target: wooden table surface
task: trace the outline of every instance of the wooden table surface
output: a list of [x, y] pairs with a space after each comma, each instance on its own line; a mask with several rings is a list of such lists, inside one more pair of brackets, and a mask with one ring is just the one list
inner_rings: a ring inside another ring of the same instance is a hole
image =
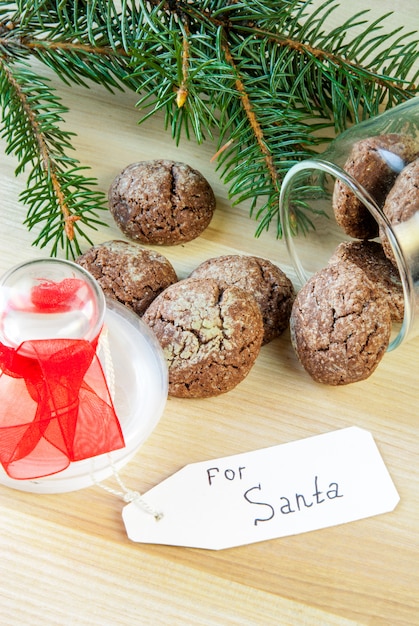
[[[187, 464], [292, 441], [352, 425], [363, 427], [372, 433], [401, 498], [394, 512], [314, 532], [218, 551], [135, 544], [127, 539], [121, 517], [122, 501], [96, 486], [65, 494], [36, 495], [0, 486], [0, 620], [3, 625], [190, 625], [366, 625], [411, 626], [419, 623], [419, 540], [418, 381], [419, 337], [387, 355], [370, 380], [337, 389], [315, 384], [299, 366], [287, 333], [264, 348], [247, 378], [231, 392], [213, 399], [195, 400], [169, 399], [159, 424], [132, 461], [120, 473], [129, 488], [144, 492]], [[102, 189], [106, 191], [115, 175], [126, 165], [137, 160], [165, 157], [184, 161], [198, 168], [212, 184], [217, 198], [217, 210], [209, 227], [200, 238], [183, 246], [161, 248], [182, 279], [203, 260], [224, 253], [245, 253], [269, 258], [292, 275], [283, 241], [276, 241], [273, 230], [257, 238], [246, 206], [232, 208], [211, 158], [216, 148], [210, 141], [201, 146], [186, 141], [176, 148], [158, 117], [138, 128], [134, 94], [112, 96], [101, 89], [68, 88], [53, 79], [71, 110], [66, 119], [68, 127], [77, 132], [76, 145], [78, 158], [92, 167]], [[24, 180], [14, 177], [15, 160], [0, 154], [0, 272], [19, 262], [46, 255], [30, 245], [33, 238], [22, 225], [24, 209], [17, 199]], [[418, 28], [419, 18], [416, 0], [402, 2], [380, 2], [379, 10], [398, 9], [396, 21]], [[122, 237], [109, 215], [108, 226], [91, 235], [95, 243]], [[362, 6], [362, 2], [352, 2], [344, 11]]]

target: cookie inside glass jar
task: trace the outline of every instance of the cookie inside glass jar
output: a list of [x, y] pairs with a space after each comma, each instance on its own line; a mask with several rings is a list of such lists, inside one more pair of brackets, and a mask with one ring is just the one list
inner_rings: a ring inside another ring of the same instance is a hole
[[[343, 167], [344, 171], [351, 176], [372, 196], [378, 207], [382, 207], [395, 180], [406, 164], [411, 162], [418, 155], [418, 144], [413, 138], [404, 134], [391, 133], [360, 140], [354, 144], [348, 158]], [[345, 183], [338, 179], [335, 184], [333, 195], [333, 207], [336, 220], [345, 232], [352, 237], [360, 239], [370, 239], [376, 237], [379, 231], [378, 223], [368, 209], [361, 201], [348, 187]]]

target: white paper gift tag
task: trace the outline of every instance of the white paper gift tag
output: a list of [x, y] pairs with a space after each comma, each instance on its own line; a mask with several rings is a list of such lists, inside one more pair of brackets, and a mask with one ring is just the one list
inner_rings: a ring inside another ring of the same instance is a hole
[[123, 518], [128, 536], [133, 541], [140, 542], [212, 549], [221, 549], [324, 528], [372, 516], [393, 510], [399, 501], [399, 496], [370, 433], [358, 427], [351, 427], [256, 451], [188, 465], [143, 495], [143, 499], [153, 508], [163, 514], [160, 520], [145, 512], [134, 501], [123, 508]]

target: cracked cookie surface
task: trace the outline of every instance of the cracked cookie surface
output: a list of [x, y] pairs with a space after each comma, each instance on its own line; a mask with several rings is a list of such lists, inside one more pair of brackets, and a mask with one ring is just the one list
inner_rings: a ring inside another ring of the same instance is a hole
[[377, 367], [389, 344], [391, 329], [391, 321], [389, 307], [374, 284], [367, 278], [364, 272], [353, 264], [349, 266], [345, 263], [334, 263], [314, 274], [297, 295], [292, 310], [290, 324], [292, 344], [302, 365], [315, 381], [331, 385], [344, 385], [362, 380], [370, 376]]
[[391, 318], [393, 322], [402, 322], [404, 314], [404, 295], [403, 288], [399, 272], [385, 254], [382, 245], [375, 241], [353, 241], [341, 243], [337, 248], [328, 263], [341, 262], [353, 263], [366, 273], [367, 276], [380, 291], [389, 306]]
[[[384, 213], [397, 233], [397, 226], [406, 222], [406, 226], [411, 232], [412, 236], [417, 230], [417, 217], [416, 215], [419, 211], [419, 159], [416, 159], [405, 167], [396, 179], [386, 199], [383, 209]], [[396, 261], [391, 246], [383, 227], [380, 227], [380, 235], [384, 251], [387, 257], [396, 265]], [[407, 222], [412, 219], [412, 222], [407, 226]]]
[[[343, 168], [350, 175], [372, 196], [378, 206], [382, 207], [389, 191], [397, 175], [403, 168], [405, 164], [413, 160], [418, 154], [418, 146], [415, 140], [409, 136], [394, 133], [390, 133], [361, 140], [355, 143]], [[369, 211], [348, 187], [341, 180], [336, 180], [333, 195], [333, 207], [336, 220], [345, 232], [352, 237], [362, 239], [369, 239], [378, 236], [378, 225], [374, 218]]]
[[295, 295], [292, 283], [283, 271], [269, 260], [253, 256], [237, 255], [226, 255], [206, 260], [191, 273], [191, 277], [198, 278], [212, 278], [223, 285], [234, 285], [253, 295], [261, 310], [264, 327], [263, 345], [278, 336], [288, 327], [292, 304]]
[[262, 343], [263, 333], [263, 325], [261, 313], [254, 298], [236, 286], [221, 286], [216, 280], [187, 278], [169, 287], [156, 298], [144, 314], [143, 319], [153, 330], [163, 349], [169, 369], [169, 395], [178, 397], [191, 398], [216, 396], [232, 389], [247, 376], [257, 357]]
[[89, 271], [97, 281], [105, 294], [129, 307], [137, 314], [141, 316], [157, 295], [170, 285], [178, 281], [175, 270], [166, 257], [154, 251], [142, 248], [137, 244], [131, 244], [121, 240], [113, 240], [92, 247], [77, 259], [77, 263]]
[[109, 209], [116, 223], [124, 234], [128, 237], [146, 244], [173, 245], [187, 242], [199, 236], [209, 224], [212, 218], [216, 204], [213, 190], [202, 174], [188, 165], [183, 163], [163, 159], [159, 160], [137, 162], [129, 165], [113, 180], [108, 193]]

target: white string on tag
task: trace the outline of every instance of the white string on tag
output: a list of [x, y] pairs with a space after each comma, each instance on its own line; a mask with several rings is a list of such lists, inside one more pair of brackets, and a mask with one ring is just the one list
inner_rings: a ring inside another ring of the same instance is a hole
[[[126, 503], [134, 503], [143, 511], [153, 516], [156, 522], [163, 518], [163, 513], [158, 511], [145, 501], [141, 494], [137, 491], [129, 489], [122, 480], [112, 458], [111, 453], [107, 454], [112, 470], [113, 475], [121, 490], [115, 489], [97, 480], [92, 471], [92, 479], [95, 485], [112, 494], [121, 498]], [[115, 395], [115, 377], [112, 357], [109, 345], [108, 334], [108, 328], [104, 326], [99, 339], [99, 348], [103, 354], [104, 359], [103, 366], [110, 395], [113, 402]]]
[[115, 489], [101, 482], [96, 481], [93, 476], [95, 484], [109, 493], [121, 498], [126, 503], [134, 502], [139, 508], [150, 515], [152, 515], [156, 521], [158, 521], [163, 518], [163, 513], [158, 511], [145, 501], [141, 494], [137, 491], [128, 489], [120, 477], [117, 469], [114, 465], [110, 453], [108, 455], [114, 477], [121, 489], [121, 491]]

